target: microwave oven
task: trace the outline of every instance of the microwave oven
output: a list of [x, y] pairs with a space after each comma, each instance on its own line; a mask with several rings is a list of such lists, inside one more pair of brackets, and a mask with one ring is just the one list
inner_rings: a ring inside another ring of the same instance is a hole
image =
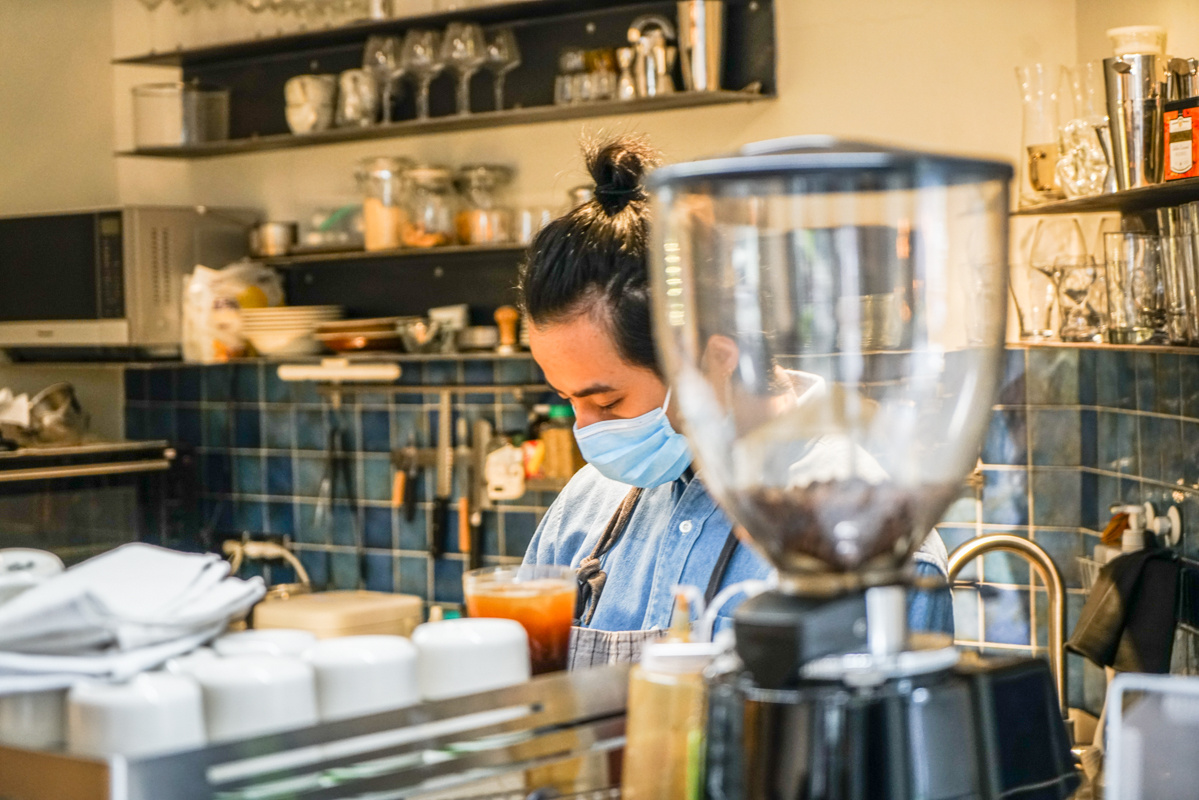
[[198, 263], [217, 268], [246, 255], [246, 225], [235, 222], [244, 210], [208, 210], [192, 207], [130, 206], [74, 212], [0, 217], [0, 348], [18, 351], [57, 348], [77, 349], [98, 348], [144, 351], [156, 355], [174, 355], [180, 351], [183, 279]]

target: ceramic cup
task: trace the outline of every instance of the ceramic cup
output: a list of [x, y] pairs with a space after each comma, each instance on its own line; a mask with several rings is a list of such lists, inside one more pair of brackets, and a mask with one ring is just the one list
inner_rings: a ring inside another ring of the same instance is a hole
[[163, 667], [166, 672], [174, 674], [190, 675], [198, 665], [218, 659], [219, 657], [215, 651], [207, 647], [200, 647], [186, 654], [168, 660]]
[[408, 639], [398, 636], [375, 635], [342, 637], [322, 640], [307, 651], [305, 657], [315, 670], [320, 720], [327, 721], [378, 713], [415, 704], [420, 700], [417, 673], [417, 649]]
[[215, 659], [195, 666], [191, 673], [202, 688], [204, 715], [211, 742], [225, 742], [314, 725], [317, 721], [314, 673], [311, 666], [298, 658], [266, 655], [246, 655]]
[[67, 699], [67, 748], [72, 752], [89, 756], [145, 756], [198, 748], [205, 744], [205, 730], [200, 689], [195, 681], [185, 676], [158, 672], [141, 674], [124, 683], [90, 681], [77, 684], [70, 690]]
[[310, 631], [280, 628], [276, 629], [249, 630], [226, 634], [216, 639], [211, 645], [219, 656], [227, 657], [253, 655], [298, 656], [317, 642], [317, 637]]
[[4, 695], [0, 695], [0, 743], [27, 749], [56, 749], [63, 744], [65, 737], [64, 719], [66, 690], [52, 690]]
[[285, 83], [286, 116], [289, 127], [293, 133], [302, 134], [325, 130], [331, 127], [334, 119], [338, 76], [334, 75], [296, 75]]
[[447, 620], [422, 624], [413, 631], [412, 640], [418, 651], [418, 672], [421, 695], [427, 701], [472, 694], [528, 681], [531, 675], [527, 635], [523, 626], [512, 620], [493, 618]]

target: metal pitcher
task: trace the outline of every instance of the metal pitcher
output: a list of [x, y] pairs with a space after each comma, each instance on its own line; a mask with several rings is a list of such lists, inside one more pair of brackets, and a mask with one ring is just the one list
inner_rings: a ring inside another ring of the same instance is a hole
[[724, 0], [684, 0], [677, 3], [678, 13], [678, 46], [681, 59], [684, 86], [687, 91], [715, 91], [720, 89], [723, 70], [724, 44]]
[[1113, 165], [1118, 188], [1122, 190], [1155, 184], [1161, 182], [1163, 165], [1162, 80], [1162, 58], [1152, 54], [1133, 54], [1104, 59], [1107, 108], [1112, 142]]

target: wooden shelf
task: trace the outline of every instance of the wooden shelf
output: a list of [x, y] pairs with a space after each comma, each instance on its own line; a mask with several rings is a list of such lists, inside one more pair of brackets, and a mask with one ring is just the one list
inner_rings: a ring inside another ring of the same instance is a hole
[[487, 25], [520, 23], [534, 18], [565, 17], [624, 7], [634, 10], [641, 6], [653, 4], [644, 0], [518, 0], [473, 7], [380, 20], [364, 20], [337, 27], [236, 41], [164, 52], [153, 52], [112, 59], [114, 64], [186, 67], [233, 61], [267, 58], [303, 50], [330, 48], [364, 42], [367, 37], [379, 34], [391, 34], [415, 27], [440, 28], [453, 21], [469, 21]]
[[714, 92], [681, 92], [671, 95], [627, 101], [610, 101], [478, 112], [469, 115], [436, 117], [425, 120], [411, 120], [365, 127], [337, 128], [306, 135], [282, 134], [183, 146], [143, 148], [117, 152], [122, 156], [193, 159], [388, 138], [394, 138], [605, 116], [613, 116], [676, 109], [726, 105], [772, 99], [769, 95], [747, 92], [718, 91]]
[[359, 249], [338, 251], [332, 250], [294, 253], [285, 256], [267, 257], [257, 259], [268, 266], [283, 268], [320, 263], [352, 264], [356, 262], [368, 262], [382, 260], [423, 260], [438, 256], [452, 259], [462, 256], [495, 254], [500, 255], [516, 255], [524, 252], [528, 246], [523, 244], [503, 244], [499, 245], [458, 245], [429, 248], [410, 248], [369, 251]]
[[1112, 193], [1059, 201], [1021, 208], [1013, 212], [1013, 216], [1025, 216], [1104, 212], [1135, 213], [1159, 208], [1179, 205], [1199, 199], [1199, 178], [1186, 178], [1174, 181]]

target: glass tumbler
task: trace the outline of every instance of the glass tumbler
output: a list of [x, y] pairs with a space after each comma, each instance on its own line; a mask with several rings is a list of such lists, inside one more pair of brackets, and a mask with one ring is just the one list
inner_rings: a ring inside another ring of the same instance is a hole
[[569, 651], [570, 632], [574, 617], [577, 592], [576, 571], [569, 566], [551, 565], [520, 565], [491, 567], [469, 571], [463, 577], [465, 599], [468, 616], [511, 619], [521, 623], [529, 637], [531, 666], [533, 675], [566, 669]]
[[1160, 299], [1161, 269], [1161, 249], [1159, 237], [1155, 234], [1133, 233], [1110, 233], [1104, 236], [1105, 256], [1105, 274], [1108, 298], [1108, 342], [1115, 344], [1137, 344], [1164, 340]]

